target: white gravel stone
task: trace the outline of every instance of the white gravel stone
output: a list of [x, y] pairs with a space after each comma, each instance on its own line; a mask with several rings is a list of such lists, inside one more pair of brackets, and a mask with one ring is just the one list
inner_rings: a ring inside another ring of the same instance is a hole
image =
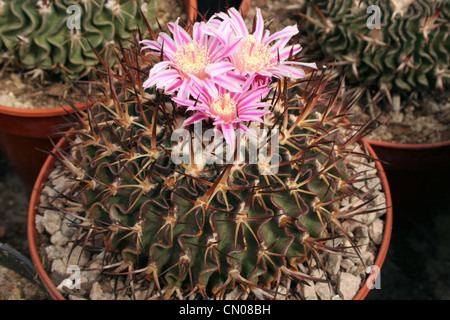
[[328, 273], [332, 275], [336, 275], [340, 270], [341, 265], [342, 257], [343, 256], [339, 255], [330, 254], [328, 257], [325, 267], [327, 272]]
[[70, 227], [71, 223], [71, 221], [66, 217], [65, 216], [63, 220], [62, 218], [61, 226], [60, 230], [63, 235], [70, 239], [76, 232], [76, 228]]
[[334, 295], [334, 293], [330, 287], [331, 286], [327, 283], [320, 283], [320, 282], [315, 284], [314, 289], [316, 293], [320, 300], [330, 300]]
[[59, 275], [66, 275], [67, 273], [67, 266], [63, 261], [62, 259], [57, 259], [52, 262], [51, 271], [52, 273], [56, 273]]
[[114, 299], [114, 295], [107, 293], [105, 293], [100, 283], [99, 282], [95, 282], [92, 286], [89, 297], [92, 300], [110, 300]]
[[53, 261], [58, 259], [62, 259], [62, 256], [65, 251], [61, 246], [52, 245], [45, 247], [45, 250], [47, 257], [50, 261]]
[[342, 269], [344, 270], [348, 270], [354, 266], [355, 264], [355, 262], [350, 259], [342, 259], [341, 265], [340, 263]]
[[[72, 251], [71, 253], [70, 251], [72, 246], [71, 245], [67, 247], [66, 246], [66, 251], [65, 255], [64, 260], [68, 266], [70, 265], [77, 266], [81, 269], [83, 267], [89, 262], [89, 253], [88, 253], [84, 250], [83, 250], [81, 246], [75, 246]], [[70, 252], [70, 257], [69, 255]]]
[[340, 274], [338, 281], [337, 288], [339, 296], [344, 300], [351, 300], [356, 294], [359, 289], [361, 283], [361, 279], [358, 277], [346, 272]]
[[297, 288], [299, 292], [301, 297], [305, 300], [318, 300], [318, 298], [315, 291], [314, 284], [312, 281], [307, 281], [308, 285], [306, 284], [300, 283], [302, 284], [298, 284]]
[[42, 221], [41, 221], [45, 229], [48, 233], [52, 235], [57, 232], [60, 228], [61, 220], [61, 216], [57, 211], [49, 210], [45, 210], [43, 216]]
[[35, 224], [37, 232], [40, 233], [44, 232], [45, 228], [43, 224], [43, 216], [39, 214], [36, 214], [35, 219]]
[[61, 246], [66, 245], [69, 241], [70, 239], [64, 236], [61, 232], [62, 231], [57, 231], [51, 236], [50, 241], [52, 244]]
[[377, 219], [373, 221], [373, 222], [369, 227], [369, 231], [370, 237], [372, 240], [376, 245], [380, 245], [381, 244], [383, 239], [384, 225], [384, 221], [378, 218]]

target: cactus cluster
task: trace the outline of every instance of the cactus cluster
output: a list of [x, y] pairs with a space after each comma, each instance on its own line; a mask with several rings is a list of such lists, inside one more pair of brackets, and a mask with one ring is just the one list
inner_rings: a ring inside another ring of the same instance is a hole
[[123, 41], [125, 45], [131, 38], [137, 27], [145, 28], [140, 10], [149, 18], [155, 13], [157, 1], [139, 0], [135, 1], [107, 0], [86, 1], [82, 0], [5, 0], [0, 2], [0, 63], [13, 63], [20, 70], [30, 71], [36, 76], [42, 76], [46, 71], [67, 79], [75, 79], [89, 74], [98, 63], [98, 59], [91, 47], [97, 50], [112, 66], [117, 60], [112, 51], [114, 44], [118, 40]]
[[385, 92], [390, 99], [393, 94], [406, 97], [413, 92], [428, 90], [442, 90], [448, 85], [450, 57], [449, 51], [450, 43], [449, 30], [450, 7], [447, 1], [417, 0], [396, 0], [352, 1], [336, 0], [330, 1], [312, 0], [307, 2], [305, 12], [302, 16], [307, 22], [307, 26], [322, 52], [336, 63], [352, 84], [359, 84], [374, 92]]
[[[103, 252], [104, 270], [110, 275], [126, 275], [134, 284], [139, 283], [148, 288], [147, 297], [185, 298], [193, 294], [206, 298], [220, 298], [237, 287], [249, 292], [258, 288], [267, 299], [286, 294], [278, 292], [279, 284], [308, 280], [327, 281], [310, 277], [299, 265], [309, 266], [314, 259], [321, 265], [318, 253], [324, 251], [339, 255], [348, 254], [348, 248], [343, 246], [330, 247], [325, 242], [341, 237], [347, 238], [351, 245], [354, 240], [342, 229], [342, 222], [366, 213], [365, 209], [349, 206], [342, 211], [340, 203], [354, 196], [364, 199], [364, 193], [354, 187], [353, 182], [366, 179], [352, 170], [353, 165], [369, 156], [353, 150], [367, 128], [347, 124], [345, 117], [351, 105], [340, 101], [341, 83], [334, 90], [323, 73], [311, 73], [304, 80], [293, 81], [284, 77], [273, 84], [272, 92], [264, 100], [270, 104], [270, 112], [255, 128], [266, 129], [267, 135], [258, 143], [267, 156], [250, 159], [252, 147], [251, 138], [246, 143], [238, 139], [237, 147], [227, 154], [227, 142], [220, 140], [212, 149], [208, 139], [199, 138], [214, 126], [206, 121], [200, 131], [196, 131], [196, 124], [186, 126], [188, 136], [174, 136], [186, 118], [185, 109], [180, 109], [157, 88], [144, 89], [143, 83], [156, 58], [144, 55], [137, 41], [131, 48], [119, 50], [124, 54], [119, 74], [108, 70], [99, 73], [98, 84], [102, 94], [74, 125], [68, 148], [57, 150], [56, 156], [71, 173], [72, 181], [62, 195], [73, 202], [82, 204], [83, 213], [69, 213], [76, 218], [71, 226], [79, 229], [74, 244], [95, 252]], [[195, 161], [199, 154], [212, 155], [225, 161]], [[237, 161], [238, 150], [244, 150], [244, 157]], [[188, 161], [175, 161], [186, 154]], [[228, 155], [225, 160], [219, 150]]]

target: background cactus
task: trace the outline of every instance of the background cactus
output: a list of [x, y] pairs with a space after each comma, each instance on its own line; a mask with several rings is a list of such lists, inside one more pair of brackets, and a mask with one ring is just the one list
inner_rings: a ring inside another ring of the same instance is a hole
[[139, 10], [142, 10], [149, 20], [156, 10], [156, 0], [149, 1], [139, 0], [135, 1], [111, 0], [78, 1], [62, 0], [42, 0], [36, 1], [30, 0], [6, 1], [0, 1], [0, 62], [7, 63], [13, 62], [20, 70], [31, 70], [36, 76], [43, 75], [43, 71], [73, 79], [82, 77], [92, 71], [98, 60], [89, 43], [112, 65], [117, 61], [111, 49], [118, 38], [126, 44], [131, 38], [137, 26], [141, 28], [145, 27]]
[[[330, 1], [312, 0], [307, 2], [304, 17], [312, 37], [324, 55], [332, 60], [336, 58], [336, 63], [342, 72], [346, 74], [351, 84], [359, 84], [372, 91], [373, 95], [384, 92], [392, 103], [391, 96], [407, 97], [412, 93], [433, 90], [442, 90], [448, 85], [450, 57], [449, 51], [450, 45], [449, 30], [450, 7], [447, 1], [415, 0], [403, 1], [398, 0], [382, 1], [350, 1], [336, 0]], [[380, 26], [376, 27], [375, 11], [368, 9], [372, 4], [380, 9]]]
[[312, 278], [302, 271], [301, 264], [307, 267], [314, 260], [321, 264], [318, 254], [322, 250], [337, 254], [350, 254], [345, 246], [330, 247], [324, 242], [344, 236], [357, 255], [358, 251], [351, 236], [343, 231], [341, 222], [366, 213], [366, 209], [350, 206], [342, 212], [340, 203], [355, 196], [367, 202], [366, 193], [353, 187], [353, 182], [366, 179], [352, 171], [352, 166], [368, 156], [354, 151], [355, 144], [368, 128], [350, 125], [342, 121], [351, 104], [341, 104], [338, 99], [341, 85], [332, 94], [324, 76], [291, 84], [281, 81], [269, 99], [272, 103], [273, 114], [266, 116], [264, 127], [269, 131], [267, 143], [269, 153], [275, 149], [270, 139], [279, 128], [279, 151], [280, 163], [276, 174], [266, 176], [261, 172], [270, 168], [260, 160], [252, 165], [247, 157], [243, 163], [219, 164], [176, 164], [172, 159], [174, 148], [183, 143], [191, 144], [191, 140], [172, 141], [172, 134], [187, 116], [175, 107], [158, 91], [144, 92], [142, 84], [153, 62], [141, 54], [137, 44], [130, 49], [121, 51], [125, 54], [119, 74], [103, 73], [99, 83], [103, 95], [74, 126], [74, 135], [68, 149], [58, 151], [56, 155], [60, 161], [72, 174], [73, 180], [61, 194], [72, 203], [81, 203], [80, 213], [68, 213], [75, 218], [72, 226], [78, 229], [74, 245], [82, 246], [84, 250], [103, 253], [103, 268], [109, 275], [125, 275], [135, 284], [140, 282], [148, 287], [147, 296], [186, 297], [192, 294], [219, 298], [238, 287], [244, 290], [260, 290], [265, 298], [283, 295], [277, 289], [281, 282], [294, 282]]

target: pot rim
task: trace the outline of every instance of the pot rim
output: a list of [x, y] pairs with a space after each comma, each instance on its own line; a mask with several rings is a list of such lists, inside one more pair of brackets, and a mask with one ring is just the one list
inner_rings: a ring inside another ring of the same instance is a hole
[[445, 141], [441, 142], [429, 143], [400, 143], [384, 141], [366, 138], [365, 139], [369, 144], [373, 146], [389, 148], [396, 149], [403, 149], [414, 150], [429, 149], [445, 147], [450, 146], [450, 140]]
[[[4, 114], [17, 117], [24, 117], [22, 118], [30, 117], [34, 118], [45, 117], [57, 116], [62, 114], [66, 114], [72, 111], [71, 105], [67, 105], [49, 108], [37, 109], [27, 109], [17, 108], [9, 106], [5, 106], [0, 104], [0, 114]], [[85, 106], [85, 102], [80, 102], [73, 105], [76, 109], [81, 109]]]
[[[383, 168], [382, 164], [368, 140], [369, 139], [364, 138], [360, 141], [367, 149], [374, 162], [377, 169], [378, 176], [381, 180], [382, 188], [386, 198], [386, 212], [384, 215], [384, 221], [383, 238], [380, 246], [377, 255], [374, 265], [378, 267], [380, 271], [387, 255], [390, 243], [392, 233], [393, 221], [393, 210], [391, 193], [386, 174]], [[364, 283], [353, 299], [354, 300], [363, 300], [367, 296], [371, 289], [372, 284], [370, 282], [371, 278], [369, 275]], [[378, 272], [376, 275], [379, 276]]]
[[[56, 161], [55, 156], [49, 155], [46, 160], [37, 178], [32, 192], [28, 211], [27, 228], [28, 240], [31, 259], [41, 280], [45, 287], [49, 292], [52, 298], [56, 300], [66, 300], [64, 296], [60, 293], [46, 271], [43, 266], [37, 249], [38, 241], [38, 236], [35, 224], [35, 217], [37, 213], [36, 209], [39, 204], [42, 186], [47, 179], [50, 171]], [[380, 245], [374, 265], [381, 269], [387, 254], [390, 243], [393, 221], [393, 213], [391, 193], [386, 175], [381, 163], [371, 145], [363, 138], [360, 143], [366, 147], [369, 154], [374, 160], [377, 170], [378, 175], [381, 180], [382, 188], [386, 198], [386, 212], [384, 215], [384, 226], [382, 243]], [[353, 299], [354, 300], [363, 300], [371, 290], [369, 283], [371, 277], [368, 277]], [[64, 148], [70, 142], [63, 136], [58, 142], [52, 152], [56, 154], [56, 148]]]

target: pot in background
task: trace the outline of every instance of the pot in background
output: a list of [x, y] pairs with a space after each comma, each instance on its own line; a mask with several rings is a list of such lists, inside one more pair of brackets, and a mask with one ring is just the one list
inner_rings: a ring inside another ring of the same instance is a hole
[[[66, 124], [65, 117], [75, 110], [69, 105], [59, 107], [43, 109], [22, 109], [0, 105], [0, 149], [17, 173], [21, 179], [27, 192], [30, 193], [39, 172], [47, 156], [45, 152], [52, 151], [53, 144], [57, 142], [60, 136], [58, 133], [58, 126]], [[77, 109], [83, 109], [85, 105], [83, 102], [72, 106]]]
[[[47, 298], [47, 293], [45, 289], [39, 279], [35, 268], [31, 261], [25, 256], [21, 253], [5, 243], [0, 243], [0, 265], [12, 271], [16, 274], [28, 280], [32, 285], [36, 287], [36, 291], [33, 298], [37, 299], [42, 300]], [[23, 284], [22, 281], [15, 283], [18, 281], [13, 281], [7, 277], [4, 277], [2, 285], [5, 285], [5, 281], [12, 281], [10, 283], [6, 282], [6, 286], [16, 287], [20, 288]], [[28, 291], [27, 294], [31, 294]], [[10, 290], [12, 289], [4, 288]]]
[[384, 162], [384, 168], [388, 171], [403, 171], [436, 169], [440, 167], [450, 167], [450, 141], [435, 143], [411, 144], [387, 142], [370, 139], [365, 139], [372, 147], [379, 157], [380, 160]]

